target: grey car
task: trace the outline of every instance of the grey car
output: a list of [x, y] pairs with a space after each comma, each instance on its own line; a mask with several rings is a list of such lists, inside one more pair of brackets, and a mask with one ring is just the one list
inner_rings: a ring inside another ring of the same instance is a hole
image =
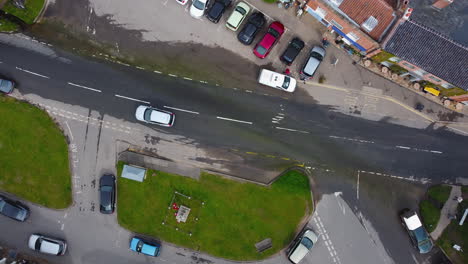
[[9, 80], [3, 79], [0, 78], [0, 92], [3, 93], [8, 94], [12, 92], [14, 88], [15, 84], [14, 82]]
[[30, 213], [28, 208], [24, 205], [19, 202], [11, 200], [1, 195], [0, 196], [0, 214], [21, 222], [23, 222], [28, 218]]
[[315, 72], [319, 66], [321, 62], [325, 56], [325, 49], [319, 46], [314, 46], [310, 52], [301, 70], [301, 78], [302, 80], [310, 78], [312, 78]]
[[100, 179], [99, 183], [100, 201], [100, 212], [104, 214], [111, 214], [114, 212], [115, 206], [115, 176], [111, 174], [104, 174]]

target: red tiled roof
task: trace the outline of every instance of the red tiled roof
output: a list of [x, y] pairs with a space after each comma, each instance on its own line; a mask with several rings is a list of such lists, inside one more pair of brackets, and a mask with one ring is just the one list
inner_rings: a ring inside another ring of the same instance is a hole
[[386, 1], [390, 0], [345, 0], [339, 5], [339, 9], [343, 12], [353, 20], [360, 25], [366, 21], [371, 15], [378, 20], [378, 23], [372, 31], [368, 33], [373, 39], [379, 41], [381, 37], [384, 32], [389, 26], [394, 18], [394, 10]]

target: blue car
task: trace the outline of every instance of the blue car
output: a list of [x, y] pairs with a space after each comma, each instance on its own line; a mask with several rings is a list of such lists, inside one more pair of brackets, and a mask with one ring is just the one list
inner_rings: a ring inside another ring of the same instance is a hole
[[159, 256], [160, 252], [160, 245], [156, 243], [150, 243], [141, 239], [137, 237], [133, 237], [130, 243], [130, 249], [133, 251], [147, 255], [155, 257]]

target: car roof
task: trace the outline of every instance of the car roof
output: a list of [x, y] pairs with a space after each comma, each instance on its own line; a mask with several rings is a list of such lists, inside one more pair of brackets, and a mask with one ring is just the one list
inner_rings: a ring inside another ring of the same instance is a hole
[[403, 219], [406, 225], [409, 230], [414, 230], [422, 226], [422, 224], [419, 218], [415, 212], [412, 213], [414, 214], [408, 217], [404, 216]]
[[275, 43], [276, 39], [272, 34], [268, 33], [266, 33], [259, 44], [267, 49], [268, 49]]
[[315, 58], [311, 56], [310, 56], [307, 61], [305, 65], [304, 66], [303, 72], [308, 75], [313, 75], [318, 67], [320, 63], [320, 61]]
[[141, 250], [141, 253], [143, 253], [147, 255], [156, 256], [158, 255], [160, 247], [155, 245], [150, 244], [141, 239], [137, 237], [133, 237], [130, 243], [130, 248], [131, 250], [136, 251], [138, 243], [141, 241], [143, 242], [143, 246]]
[[170, 114], [154, 108], [150, 109], [152, 110], [150, 117], [150, 121], [165, 124], [169, 124], [170, 118]]
[[301, 236], [296, 245], [297, 245], [293, 250], [290, 255], [289, 258], [292, 262], [297, 263], [298, 263], [306, 256], [309, 251], [310, 250], [301, 243], [301, 242], [304, 237], [305, 237], [311, 240], [314, 245], [317, 242], [318, 238], [316, 234], [311, 230], [306, 230], [302, 236]]
[[56, 242], [49, 238], [45, 237], [41, 237], [42, 240], [40, 248], [40, 252], [42, 252], [52, 254], [58, 254], [60, 250], [60, 245]]

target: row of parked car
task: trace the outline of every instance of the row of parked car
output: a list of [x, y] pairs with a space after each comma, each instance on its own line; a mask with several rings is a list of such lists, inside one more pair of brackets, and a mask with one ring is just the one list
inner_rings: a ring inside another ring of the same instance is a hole
[[[244, 45], [248, 45], [252, 44], [256, 36], [262, 29], [266, 23], [265, 15], [260, 12], [253, 12], [248, 18], [248, 15], [251, 10], [250, 6], [244, 2], [238, 2], [226, 22], [226, 27], [232, 31], [236, 31], [241, 28], [243, 21], [247, 21], [237, 35], [237, 39]], [[210, 0], [192, 0], [190, 11], [191, 16], [195, 18], [200, 18], [205, 15], [208, 19], [214, 23], [218, 23], [225, 12], [232, 2], [232, 0], [217, 0], [210, 6]], [[267, 31], [254, 47], [253, 52], [255, 56], [261, 59], [265, 59], [284, 33], [285, 29], [284, 25], [278, 21], [274, 21], [268, 27]], [[296, 80], [288, 75], [266, 70], [262, 70], [258, 79], [259, 83], [288, 92], [295, 92]], [[302, 80], [307, 79], [312, 77], [325, 56], [325, 49], [320, 46], [313, 46], [301, 69], [300, 76]], [[305, 42], [296, 36], [290, 42], [286, 49], [280, 56], [280, 60], [288, 66], [291, 65], [305, 46]], [[183, 5], [188, 4], [188, 0], [175, 0]]]

